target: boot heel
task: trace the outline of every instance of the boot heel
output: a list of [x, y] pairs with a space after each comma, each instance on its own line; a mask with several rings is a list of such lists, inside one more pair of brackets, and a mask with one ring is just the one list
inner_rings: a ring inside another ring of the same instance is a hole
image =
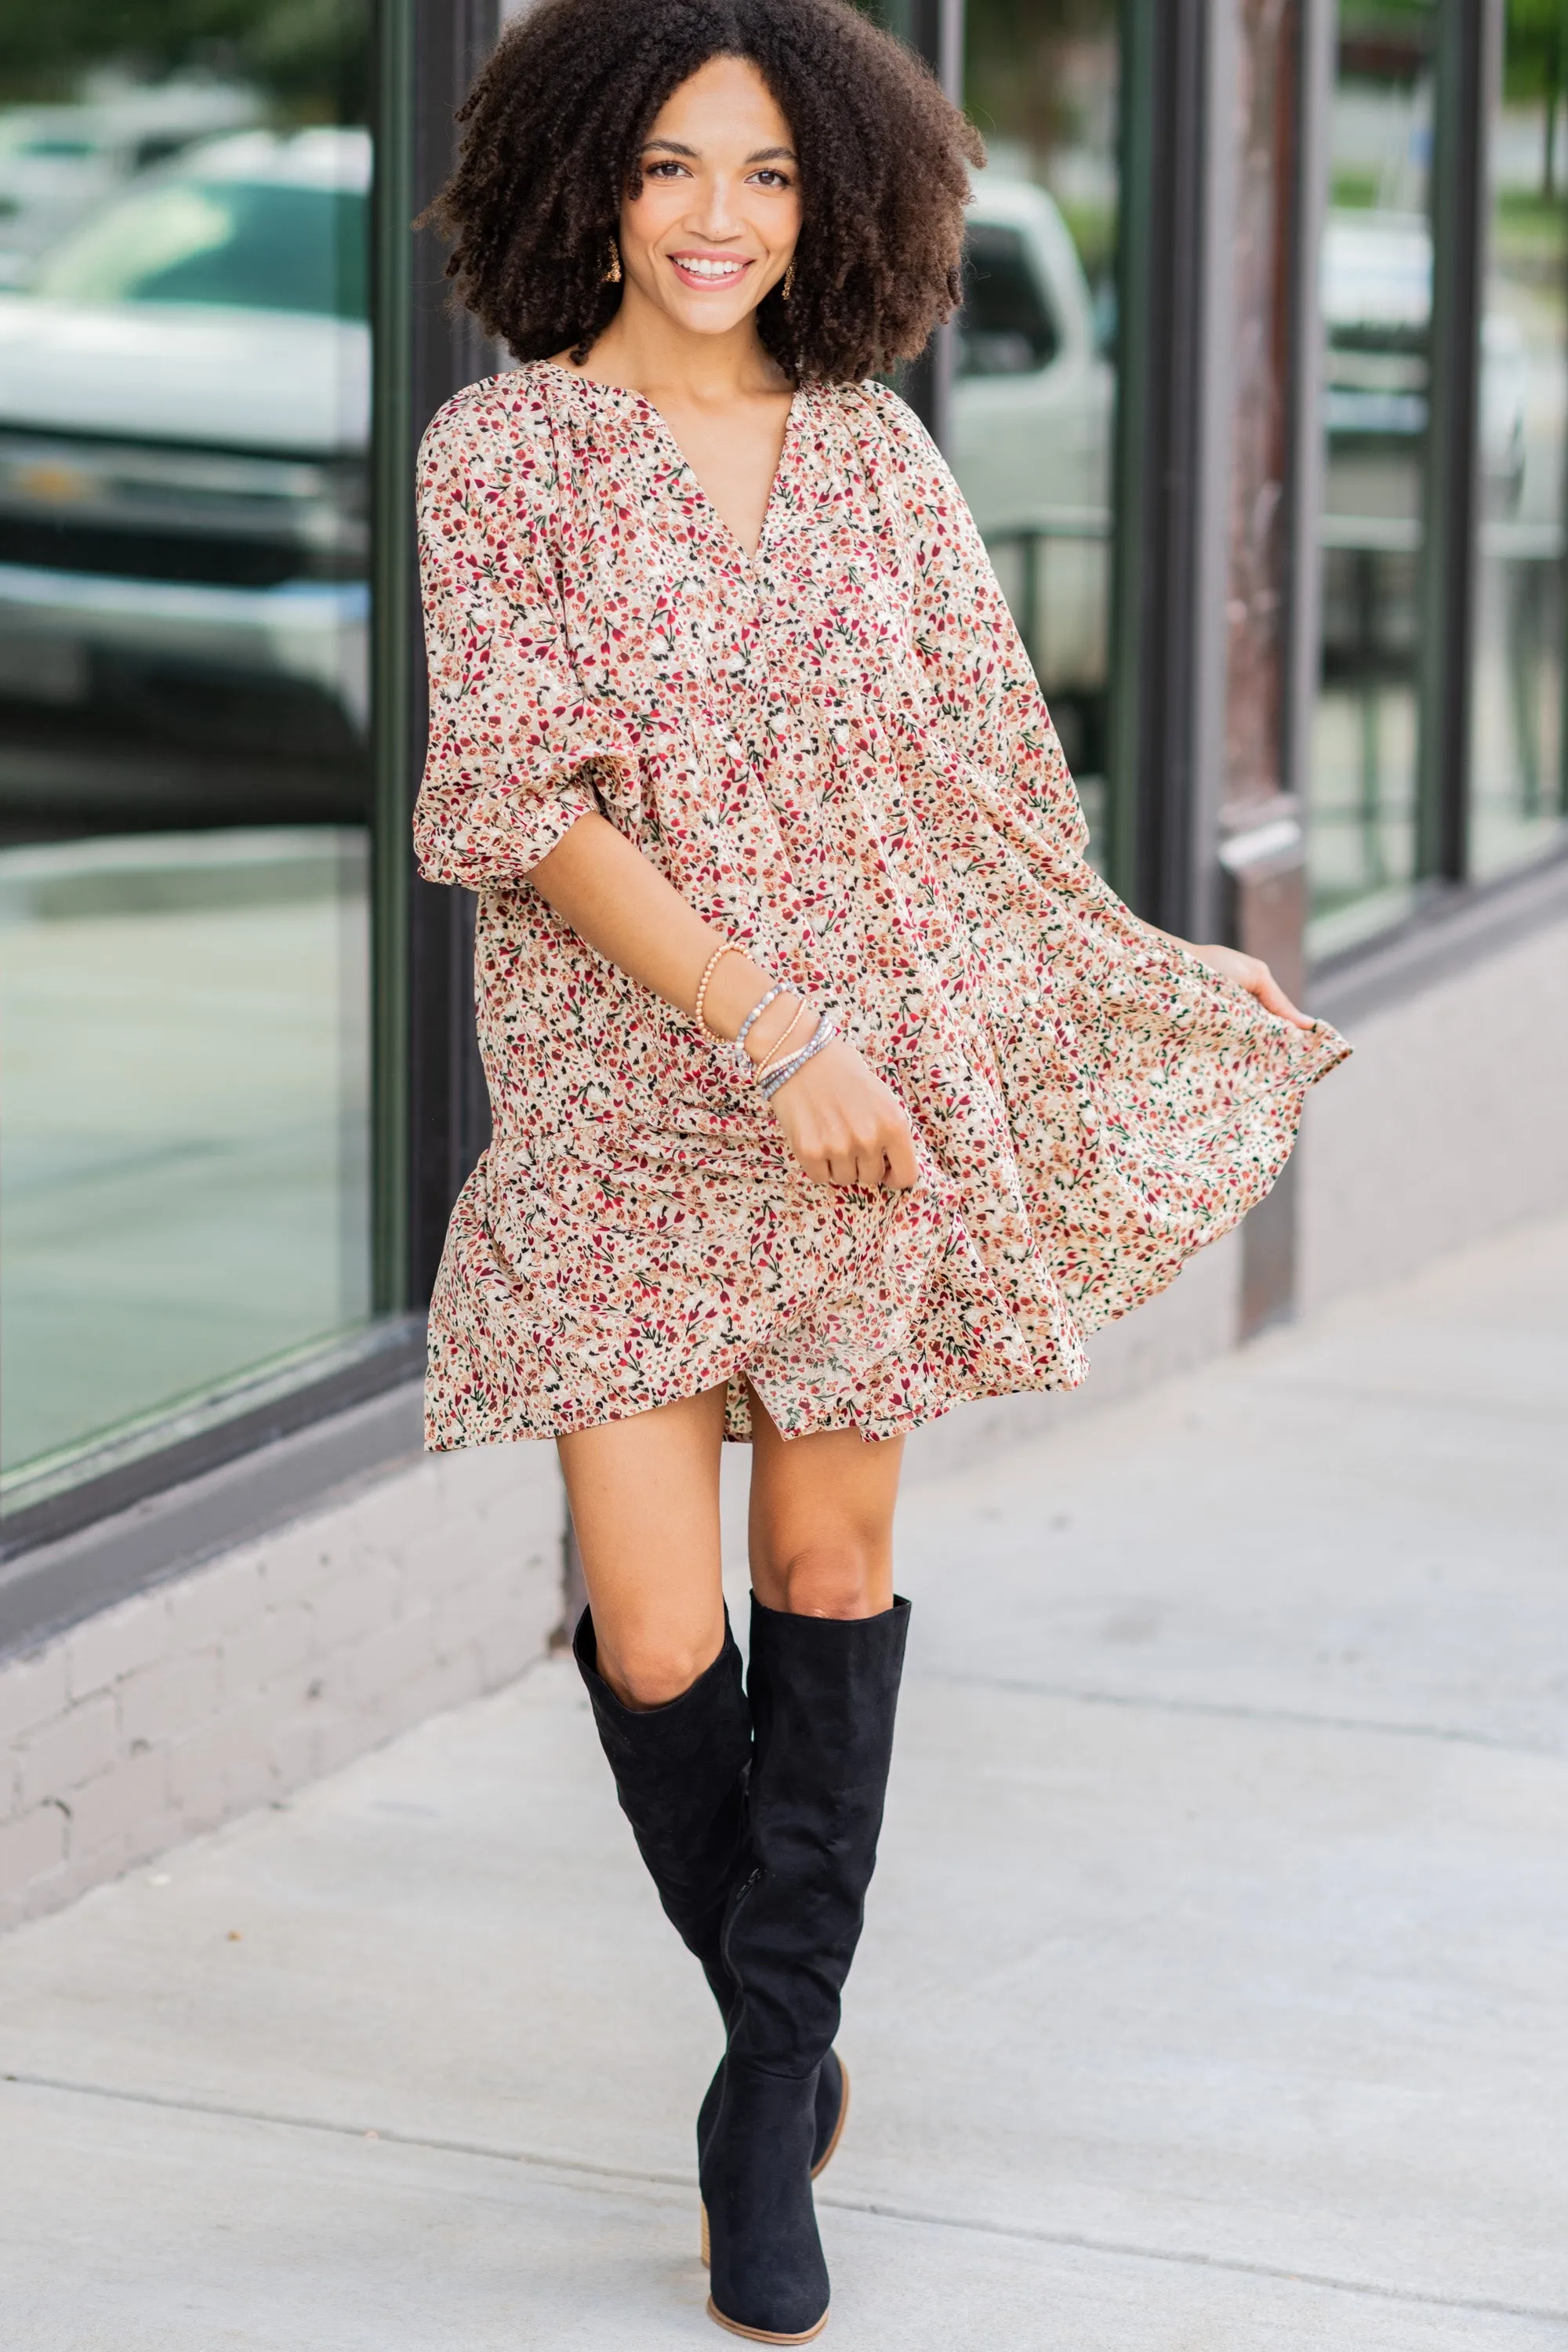
[[731, 2333], [748, 2339], [767, 2344], [789, 2346], [807, 2343], [820, 2336], [827, 2325], [828, 2315], [826, 2311], [819, 2321], [805, 2333], [778, 2334], [747, 2326], [728, 2317], [720, 2311], [710, 2296], [707, 2307], [708, 2315], [720, 2326]]

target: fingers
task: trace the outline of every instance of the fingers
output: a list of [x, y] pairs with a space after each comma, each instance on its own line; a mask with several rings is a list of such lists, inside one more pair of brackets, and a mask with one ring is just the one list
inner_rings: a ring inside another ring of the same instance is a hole
[[837, 1186], [876, 1189], [883, 1186], [888, 1158], [887, 1150], [879, 1141], [830, 1154], [828, 1158], [828, 1181]]
[[802, 1137], [795, 1142], [795, 1156], [805, 1174], [814, 1182], [868, 1189], [912, 1189], [919, 1181], [919, 1169], [911, 1133], [907, 1123], [883, 1130], [873, 1130], [858, 1138], [843, 1131], [829, 1139]]
[[1200, 961], [1222, 977], [1248, 992], [1272, 1014], [1304, 1029], [1311, 1029], [1316, 1024], [1291, 1002], [1262, 960], [1221, 944], [1192, 950]]
[[812, 1182], [866, 1189], [909, 1189], [919, 1181], [919, 1167], [910, 1122], [898, 1098], [849, 1046], [837, 1042], [778, 1088], [773, 1106], [802, 1171]]
[[1312, 1021], [1295, 1005], [1277, 982], [1267, 965], [1259, 964], [1256, 980], [1251, 982], [1251, 991], [1267, 1011], [1304, 1029], [1313, 1026]]
[[914, 1190], [919, 1181], [919, 1166], [911, 1130], [907, 1124], [888, 1148], [882, 1181], [889, 1190]]
[[907, 1129], [834, 1161], [831, 1181], [837, 1184], [896, 1191], [914, 1189], [919, 1180], [919, 1169], [911, 1134]]

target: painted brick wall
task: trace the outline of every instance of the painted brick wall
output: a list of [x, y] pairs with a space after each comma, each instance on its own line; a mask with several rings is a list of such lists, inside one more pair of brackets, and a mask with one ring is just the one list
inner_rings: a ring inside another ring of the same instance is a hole
[[233, 1815], [273, 1801], [437, 1710], [507, 1682], [543, 1652], [561, 1613], [563, 1504], [553, 1446], [524, 1444], [416, 1461], [277, 1532], [100, 1613], [28, 1654], [0, 1663], [0, 1927], [57, 1906], [94, 1884]]

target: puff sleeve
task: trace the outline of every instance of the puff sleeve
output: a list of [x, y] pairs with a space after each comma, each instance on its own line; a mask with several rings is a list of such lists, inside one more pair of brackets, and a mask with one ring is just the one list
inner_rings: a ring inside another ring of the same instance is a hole
[[418, 541], [429, 679], [429, 740], [413, 827], [419, 870], [427, 880], [472, 887], [522, 879], [581, 817], [599, 806], [595, 782], [606, 763], [636, 763], [632, 730], [613, 706], [584, 692], [572, 669], [560, 604], [540, 559], [541, 469], [521, 458], [504, 410], [488, 417], [481, 401], [461, 394], [431, 422], [420, 451], [417, 490]]

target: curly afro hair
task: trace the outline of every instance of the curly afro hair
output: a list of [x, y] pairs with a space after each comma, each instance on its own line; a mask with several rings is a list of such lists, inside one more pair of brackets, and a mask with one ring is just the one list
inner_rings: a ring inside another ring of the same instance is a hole
[[457, 170], [427, 214], [455, 242], [447, 268], [459, 298], [521, 362], [590, 344], [616, 311], [621, 290], [603, 278], [624, 194], [640, 193], [639, 154], [659, 110], [671, 93], [711, 58], [733, 55], [755, 65], [789, 123], [801, 164], [803, 220], [790, 301], [772, 289], [756, 311], [763, 343], [795, 380], [856, 383], [921, 351], [933, 327], [957, 307], [968, 165], [984, 163], [982, 141], [917, 58], [842, 0], [544, 0], [506, 30], [458, 115], [466, 129]]

